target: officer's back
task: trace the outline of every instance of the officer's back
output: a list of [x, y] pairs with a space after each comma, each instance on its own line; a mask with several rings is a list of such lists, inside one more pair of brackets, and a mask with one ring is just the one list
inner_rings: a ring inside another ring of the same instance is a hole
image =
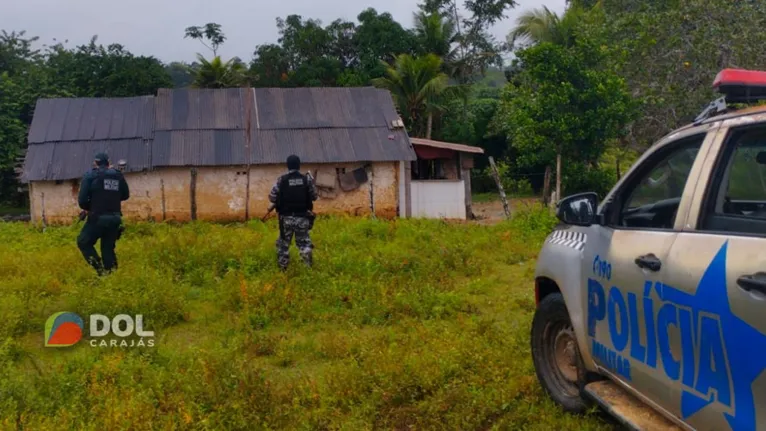
[[[87, 262], [93, 266], [100, 274], [114, 270], [117, 266], [117, 260], [114, 250], [116, 241], [120, 238], [122, 219], [122, 213], [121, 202], [129, 198], [129, 189], [122, 172], [110, 167], [108, 161], [108, 155], [100, 153], [95, 156], [93, 169], [85, 174], [78, 198], [79, 205], [87, 214], [87, 220], [77, 240], [78, 246]], [[101, 256], [98, 255], [93, 245], [101, 239]]]

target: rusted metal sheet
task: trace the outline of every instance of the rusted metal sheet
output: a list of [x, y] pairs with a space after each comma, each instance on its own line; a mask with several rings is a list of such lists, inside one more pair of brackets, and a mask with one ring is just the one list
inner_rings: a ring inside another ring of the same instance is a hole
[[123, 158], [128, 162], [125, 172], [137, 172], [149, 168], [148, 151], [147, 144], [141, 139], [125, 140], [58, 142], [53, 144], [39, 145], [33, 146], [49, 147], [53, 148], [52, 162], [46, 176], [42, 178], [34, 178], [35, 181], [44, 180], [63, 180], [80, 178], [92, 167], [94, 155], [99, 152], [107, 152], [113, 163]]
[[262, 130], [257, 132], [253, 145], [257, 150], [251, 154], [251, 164], [283, 163], [290, 154], [297, 154], [304, 163], [337, 163], [367, 161], [410, 161], [417, 159], [404, 131], [391, 131], [386, 128], [362, 128], [344, 129], [335, 129]]
[[221, 166], [242, 165], [246, 164], [245, 132], [241, 130], [184, 130], [180, 131], [157, 131], [152, 146], [152, 159], [151, 164], [153, 168], [168, 166]]
[[249, 90], [232, 88], [230, 89], [162, 89], [158, 91], [156, 102], [155, 126], [157, 131], [176, 130], [201, 130], [244, 129], [244, 93]]
[[[255, 88], [260, 129], [300, 129], [389, 127], [390, 121], [398, 119], [388, 93], [372, 87], [357, 87], [353, 88]], [[389, 100], [385, 101], [386, 96]]]
[[81, 98], [41, 99], [37, 102], [35, 112], [28, 136], [28, 143], [35, 144], [46, 142], [117, 139], [138, 138], [150, 139], [153, 131], [154, 105], [152, 96], [125, 98]]
[[471, 146], [466, 145], [432, 140], [420, 138], [410, 138], [411, 143], [415, 146], [421, 146], [433, 148], [447, 149], [460, 152], [482, 154], [485, 152], [481, 147]]
[[47, 179], [49, 167], [53, 159], [54, 145], [28, 145], [21, 181], [25, 183], [31, 181], [35, 181]]

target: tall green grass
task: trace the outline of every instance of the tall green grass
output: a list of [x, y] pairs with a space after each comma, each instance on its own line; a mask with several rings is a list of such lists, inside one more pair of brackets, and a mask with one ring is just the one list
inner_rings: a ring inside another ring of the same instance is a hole
[[[319, 218], [312, 234], [315, 247], [315, 268], [305, 269], [293, 247], [291, 268], [286, 275], [277, 269], [274, 244], [277, 234], [276, 222], [223, 225], [205, 224], [130, 224], [117, 248], [120, 270], [100, 280], [84, 262], [74, 243], [80, 226], [40, 229], [24, 224], [0, 224], [0, 429], [192, 429], [315, 429], [319, 430], [426, 429], [473, 430], [496, 429], [608, 429], [599, 416], [574, 417], [564, 414], [545, 397], [534, 376], [529, 350], [528, 333], [534, 306], [532, 282], [536, 252], [555, 222], [547, 210], [524, 210], [509, 221], [491, 226], [424, 220], [381, 221], [353, 218]], [[65, 349], [42, 348], [45, 319], [58, 310], [81, 314], [144, 314], [145, 326], [156, 332], [155, 347], [136, 349], [90, 347], [86, 342]]]

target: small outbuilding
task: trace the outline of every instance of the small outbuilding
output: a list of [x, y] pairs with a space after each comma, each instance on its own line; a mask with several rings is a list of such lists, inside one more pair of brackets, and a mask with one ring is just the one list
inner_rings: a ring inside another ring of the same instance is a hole
[[416, 217], [462, 219], [472, 217], [471, 182], [471, 170], [474, 166], [474, 156], [478, 154], [484, 154], [484, 149], [477, 147], [418, 138], [410, 138], [418, 159], [411, 163], [412, 177], [410, 186], [411, 196], [411, 216]]

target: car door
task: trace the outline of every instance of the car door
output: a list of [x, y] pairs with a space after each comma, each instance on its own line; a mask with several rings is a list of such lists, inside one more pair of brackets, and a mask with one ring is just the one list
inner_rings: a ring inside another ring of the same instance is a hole
[[714, 130], [704, 127], [691, 130], [666, 143], [661, 143], [647, 152], [606, 200], [601, 209], [603, 215], [602, 226], [596, 226], [595, 238], [589, 238], [584, 259], [584, 272], [588, 294], [588, 330], [591, 355], [602, 371], [621, 381], [626, 387], [657, 408], [667, 410], [666, 414], [675, 414], [672, 408], [675, 404], [674, 393], [662, 367], [661, 353], [669, 350], [674, 340], [656, 336], [655, 324], [659, 310], [655, 305], [652, 294], [654, 287], [661, 283], [666, 270], [664, 262], [683, 223], [690, 205], [697, 177], [702, 167], [702, 158], [697, 155], [708, 150], [715, 134]]
[[722, 129], [713, 148], [713, 154], [695, 192], [689, 219], [673, 245], [667, 259], [663, 290], [663, 302], [677, 322], [677, 326], [667, 329], [681, 344], [673, 352], [680, 373], [674, 380], [681, 418], [698, 430], [766, 430], [766, 292], [766, 159], [766, 125], [755, 127]]

